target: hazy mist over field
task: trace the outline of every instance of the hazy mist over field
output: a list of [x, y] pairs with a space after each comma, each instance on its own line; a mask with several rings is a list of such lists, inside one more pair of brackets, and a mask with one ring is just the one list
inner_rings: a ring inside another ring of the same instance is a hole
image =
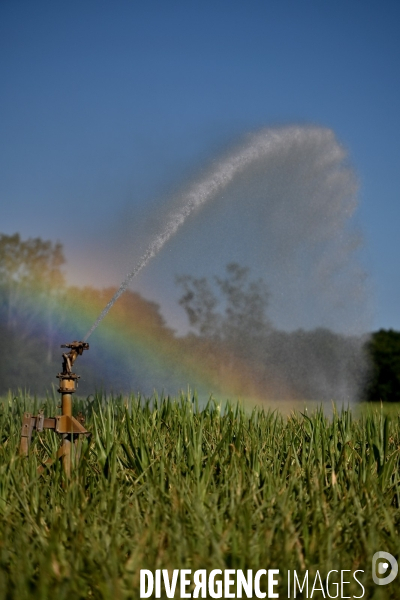
[[[199, 341], [188, 352], [194, 352], [205, 373], [213, 371], [212, 363], [221, 366], [213, 376], [222, 391], [230, 372], [242, 373], [233, 390], [253, 398], [355, 401], [363, 385], [366, 368], [362, 347], [368, 327], [369, 309], [367, 300], [366, 277], [358, 255], [362, 238], [355, 219], [357, 204], [357, 179], [344, 150], [330, 129], [312, 126], [291, 126], [255, 131], [212, 160], [194, 177], [164, 199], [159, 210], [153, 210], [148, 220], [134, 220], [134, 211], [127, 211], [124, 222], [133, 226], [119, 229], [117, 238], [108, 241], [108, 247], [119, 249], [113, 259], [130, 264], [128, 273], [117, 291], [84, 337], [87, 341], [130, 284], [158, 303], [162, 313], [180, 334], [187, 332], [187, 321], [175, 310], [184, 290], [178, 285], [176, 275], [186, 275], [186, 300], [183, 304], [188, 315], [201, 315], [190, 320]], [[257, 280], [266, 284], [268, 299], [257, 285]], [[238, 265], [228, 270], [228, 279], [222, 280], [227, 265]], [[153, 285], [150, 295], [146, 287], [149, 281]]]
[[109, 237], [101, 240], [99, 255], [104, 271], [116, 283], [115, 271], [120, 272], [123, 263], [126, 274], [138, 265], [147, 247], [162, 237], [177, 217], [182, 219], [158, 254], [132, 282], [133, 287], [158, 302], [169, 323], [180, 331], [186, 330], [184, 317], [177, 307], [179, 292], [175, 285], [175, 276], [185, 274], [210, 277], [221, 274], [227, 263], [234, 262], [250, 267], [253, 278], [262, 278], [268, 287], [270, 294], [269, 315], [276, 327], [287, 331], [300, 328], [328, 327], [343, 333], [362, 333], [368, 330], [370, 311], [367, 300], [366, 277], [358, 253], [362, 238], [355, 216], [357, 205], [357, 178], [347, 158], [347, 154], [330, 129], [312, 126], [292, 126], [262, 130], [250, 134], [220, 155], [209, 159], [201, 171], [149, 209], [147, 214], [138, 215], [135, 207], [125, 209], [124, 218], [110, 224]]

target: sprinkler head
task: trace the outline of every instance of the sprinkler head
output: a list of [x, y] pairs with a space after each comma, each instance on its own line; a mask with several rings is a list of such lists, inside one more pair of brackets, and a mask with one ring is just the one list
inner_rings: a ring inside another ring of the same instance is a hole
[[86, 342], [80, 341], [75, 341], [69, 344], [65, 344], [61, 345], [61, 348], [70, 348], [70, 353], [63, 353], [63, 375], [71, 375], [72, 371], [72, 367], [78, 355], [82, 355], [84, 350], [88, 350], [90, 345]]
[[61, 348], [69, 348], [73, 349], [77, 351], [79, 355], [82, 355], [84, 349], [89, 349], [89, 345], [87, 342], [79, 341], [75, 341], [69, 344], [63, 344], [62, 343]]

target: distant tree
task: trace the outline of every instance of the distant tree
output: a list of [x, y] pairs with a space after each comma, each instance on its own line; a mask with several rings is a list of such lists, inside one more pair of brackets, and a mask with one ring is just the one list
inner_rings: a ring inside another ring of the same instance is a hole
[[179, 302], [186, 312], [190, 323], [198, 332], [202, 336], [229, 344], [233, 348], [242, 353], [241, 349], [247, 352], [259, 339], [264, 339], [270, 330], [270, 323], [267, 314], [269, 294], [265, 284], [261, 279], [254, 281], [249, 281], [249, 269], [234, 263], [229, 263], [226, 268], [226, 278], [214, 277], [212, 284], [204, 278], [199, 279], [186, 275], [177, 278], [177, 283], [183, 287], [184, 293]]
[[370, 371], [365, 392], [365, 396], [368, 401], [400, 402], [400, 332], [392, 330], [384, 330], [382, 329], [377, 332], [373, 333], [366, 345], [366, 349], [370, 362]]
[[180, 341], [186, 352], [189, 361], [196, 365], [201, 364], [216, 388], [223, 391], [227, 381], [235, 393], [259, 395], [260, 390], [264, 390], [265, 354], [271, 327], [267, 314], [269, 295], [267, 288], [262, 280], [251, 280], [249, 268], [240, 266], [236, 262], [226, 265], [225, 276], [216, 276], [211, 279], [193, 277], [188, 275], [177, 277], [177, 283], [182, 287], [184, 292], [179, 301], [180, 305], [185, 309], [190, 324], [194, 331]]
[[[245, 392], [251, 385], [259, 396], [274, 398], [294, 398], [321, 401], [325, 400], [352, 401], [358, 399], [359, 390], [364, 381], [366, 360], [362, 349], [364, 338], [347, 336], [320, 327], [311, 331], [298, 330], [290, 332], [275, 329], [267, 316], [269, 293], [263, 280], [250, 281], [248, 269], [233, 263], [226, 266], [226, 277], [215, 277], [211, 280], [186, 276], [176, 279], [185, 291], [180, 301], [188, 316], [190, 325], [195, 329], [197, 336], [188, 337], [186, 341], [192, 355], [201, 357], [201, 361], [223, 381], [236, 379], [237, 388]], [[240, 386], [240, 377], [244, 385]]]
[[48, 360], [51, 359], [52, 336], [54, 329], [54, 308], [59, 297], [64, 291], [64, 276], [62, 270], [65, 260], [61, 244], [43, 240], [38, 238], [23, 240], [18, 233], [12, 235], [0, 234], [0, 315], [8, 330], [17, 332], [21, 341], [27, 338], [31, 333], [39, 314], [43, 319], [43, 323], [47, 338]]
[[188, 275], [177, 277], [176, 282], [183, 287], [184, 293], [178, 303], [185, 309], [190, 325], [202, 336], [216, 339], [220, 337], [221, 333], [221, 316], [215, 310], [218, 305], [218, 300], [208, 281], [204, 278], [197, 279]]
[[272, 372], [279, 373], [281, 379], [294, 397], [319, 401], [354, 402], [359, 399], [360, 391], [365, 382], [366, 366], [365, 355], [363, 351], [364, 339], [358, 336], [347, 336], [322, 327], [311, 330], [300, 329], [290, 332], [274, 330], [269, 339], [269, 351], [266, 362]]

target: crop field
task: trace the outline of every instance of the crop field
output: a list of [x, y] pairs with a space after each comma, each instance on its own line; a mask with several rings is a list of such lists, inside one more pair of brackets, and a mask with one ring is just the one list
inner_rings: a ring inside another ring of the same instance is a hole
[[[0, 400], [0, 599], [112, 599], [139, 598], [140, 569], [206, 569], [279, 569], [283, 581], [290, 570], [313, 575], [318, 570], [323, 582], [329, 570], [360, 570], [358, 577], [365, 589], [364, 598], [400, 598], [398, 583], [379, 587], [372, 582], [371, 563], [373, 554], [382, 550], [399, 557], [400, 487], [399, 455], [400, 447], [400, 418], [395, 410], [388, 416], [377, 407], [355, 415], [347, 409], [327, 417], [320, 408], [310, 415], [296, 413], [286, 416], [259, 408], [249, 412], [237, 404], [221, 407], [213, 401], [201, 409], [191, 397], [146, 400], [134, 397], [75, 399], [74, 410], [83, 412], [92, 437], [83, 443], [81, 457], [68, 482], [58, 461], [38, 476], [37, 469], [49, 455], [54, 457], [60, 441], [52, 431], [34, 435], [28, 458], [18, 456], [22, 414], [27, 410], [35, 415], [42, 406], [49, 417], [57, 414], [56, 399], [48, 398], [43, 404], [22, 394]], [[361, 586], [346, 588], [349, 597], [362, 595]], [[329, 597], [324, 591], [314, 591], [313, 598]]]

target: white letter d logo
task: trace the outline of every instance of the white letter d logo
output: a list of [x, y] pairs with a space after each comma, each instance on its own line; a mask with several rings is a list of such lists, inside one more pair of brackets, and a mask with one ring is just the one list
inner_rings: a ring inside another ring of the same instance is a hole
[[[390, 583], [396, 578], [398, 571], [398, 564], [394, 556], [387, 552], [381, 551], [375, 553], [372, 560], [372, 574], [374, 583], [381, 585], [385, 585]], [[391, 572], [385, 577], [380, 577], [377, 575], [382, 575], [387, 572], [390, 563], [391, 568]]]

